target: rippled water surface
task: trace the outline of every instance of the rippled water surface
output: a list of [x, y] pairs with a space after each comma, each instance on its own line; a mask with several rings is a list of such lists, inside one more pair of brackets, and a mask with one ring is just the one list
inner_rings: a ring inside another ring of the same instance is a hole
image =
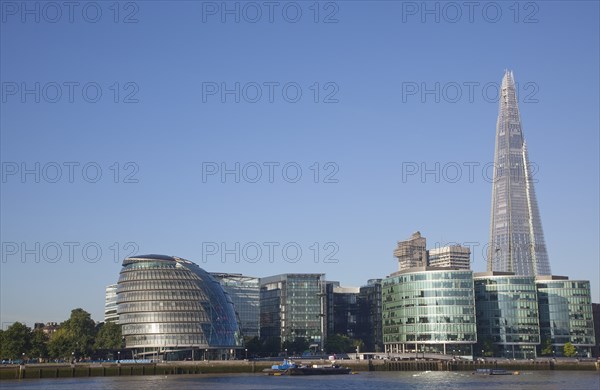
[[239, 390], [258, 389], [262, 390], [279, 389], [338, 389], [342, 390], [361, 389], [453, 389], [506, 389], [579, 390], [600, 390], [600, 372], [578, 371], [538, 371], [522, 373], [516, 376], [485, 376], [473, 375], [469, 372], [366, 372], [355, 375], [298, 377], [273, 377], [257, 374], [201, 375], [114, 377], [75, 378], [10, 381], [0, 381], [0, 389], [33, 389], [56, 390], [104, 389], [113, 390], [132, 389], [159, 390], [234, 389]]

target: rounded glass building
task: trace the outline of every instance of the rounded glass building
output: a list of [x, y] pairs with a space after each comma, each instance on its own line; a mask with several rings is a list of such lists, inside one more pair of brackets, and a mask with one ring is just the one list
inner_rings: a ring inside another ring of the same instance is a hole
[[419, 267], [397, 272], [382, 281], [383, 329], [383, 339], [386, 353], [436, 353], [463, 356], [472, 356], [472, 348], [476, 341], [476, 321], [472, 271], [453, 268]]
[[144, 255], [126, 258], [122, 264], [117, 291], [117, 309], [126, 348], [133, 349], [135, 357], [156, 358], [167, 360], [192, 359], [229, 359], [242, 345], [237, 317], [232, 301], [216, 279], [193, 262], [175, 257], [160, 255]]

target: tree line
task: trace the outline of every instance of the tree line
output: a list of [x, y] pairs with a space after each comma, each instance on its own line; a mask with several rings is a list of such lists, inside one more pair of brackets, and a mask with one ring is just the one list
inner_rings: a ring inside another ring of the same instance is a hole
[[5, 360], [30, 360], [45, 361], [59, 359], [69, 360], [104, 359], [123, 348], [123, 344], [120, 325], [112, 322], [101, 323], [97, 325], [91, 318], [91, 314], [80, 308], [71, 311], [70, 318], [61, 323], [56, 331], [48, 335], [42, 328], [32, 329], [20, 322], [15, 322], [5, 330], [0, 330], [0, 359]]
[[[266, 357], [279, 356], [283, 353], [287, 353], [288, 356], [298, 356], [308, 351], [310, 347], [310, 341], [302, 337], [298, 337], [281, 343], [281, 339], [277, 337], [271, 337], [260, 339], [257, 337], [245, 337], [244, 342], [249, 357]], [[334, 334], [327, 337], [322, 352], [327, 354], [356, 352], [357, 348], [364, 351], [364, 343], [359, 339], [354, 339], [344, 335]], [[321, 353], [318, 349], [316, 352]]]

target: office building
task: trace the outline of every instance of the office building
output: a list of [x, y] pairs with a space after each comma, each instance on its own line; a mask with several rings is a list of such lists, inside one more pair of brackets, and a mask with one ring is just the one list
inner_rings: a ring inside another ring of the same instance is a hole
[[470, 259], [471, 255], [470, 248], [459, 245], [450, 245], [445, 247], [430, 249], [428, 252], [428, 265], [432, 267], [447, 267], [463, 269], [470, 269]]
[[231, 298], [238, 316], [241, 332], [244, 337], [258, 337], [260, 328], [260, 308], [259, 295], [260, 287], [258, 278], [239, 274], [219, 273], [211, 273], [211, 275], [217, 279]]
[[565, 276], [538, 276], [535, 281], [537, 289], [541, 339], [541, 349], [552, 348], [553, 355], [562, 356], [564, 345], [569, 342], [576, 347], [578, 356], [589, 357], [596, 343], [595, 339], [590, 286], [590, 282], [582, 280], [569, 280]]
[[394, 251], [394, 256], [397, 258], [399, 271], [416, 267], [426, 266], [427, 262], [426, 239], [417, 231], [408, 240], [402, 241], [398, 241], [397, 247]]
[[303, 338], [312, 345], [317, 345], [319, 349], [323, 347], [325, 328], [325, 295], [323, 289], [324, 274], [281, 274], [260, 279], [260, 335], [263, 340], [274, 338], [281, 343], [292, 342], [297, 338]]
[[358, 302], [359, 288], [355, 287], [345, 287], [335, 286], [333, 290], [333, 334], [343, 335], [352, 338], [357, 338], [357, 326], [359, 307]]
[[386, 353], [432, 353], [451, 354], [461, 356], [473, 356], [473, 345], [477, 342], [473, 277], [473, 273], [469, 270], [428, 267], [419, 267], [397, 272], [382, 281], [383, 327], [383, 340]]
[[369, 279], [366, 286], [361, 286], [359, 290], [358, 301], [359, 308], [357, 324], [357, 337], [363, 341], [364, 345], [364, 351], [373, 352], [380, 352], [384, 350], [383, 346], [382, 315], [382, 279]]
[[516, 94], [515, 83], [512, 72], [506, 71], [501, 87], [499, 114], [497, 122], [491, 209], [490, 234], [488, 253], [488, 271], [513, 272], [517, 275], [531, 276], [552, 274], [551, 273], [534, 187], [533, 170], [529, 161], [527, 149], [523, 134]]
[[540, 335], [538, 301], [534, 276], [516, 276], [512, 273], [485, 272], [474, 274], [478, 345], [474, 355], [480, 356], [499, 357], [514, 359], [530, 359], [536, 357], [536, 352], [540, 344]]

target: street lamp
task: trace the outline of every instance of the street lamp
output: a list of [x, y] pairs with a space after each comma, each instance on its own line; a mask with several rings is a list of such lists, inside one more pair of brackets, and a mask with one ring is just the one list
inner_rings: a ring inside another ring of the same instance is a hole
[[285, 350], [285, 355], [286, 359], [288, 356], [287, 351], [288, 351], [286, 347]]
[[118, 351], [118, 358], [117, 362], [120, 363], [120, 353], [122, 352]]
[[208, 348], [206, 348], [205, 351], [205, 360], [209, 361], [207, 360], [209, 360], [208, 357]]
[[248, 350], [249, 349], [245, 348], [245, 358], [247, 361], [248, 357]]

